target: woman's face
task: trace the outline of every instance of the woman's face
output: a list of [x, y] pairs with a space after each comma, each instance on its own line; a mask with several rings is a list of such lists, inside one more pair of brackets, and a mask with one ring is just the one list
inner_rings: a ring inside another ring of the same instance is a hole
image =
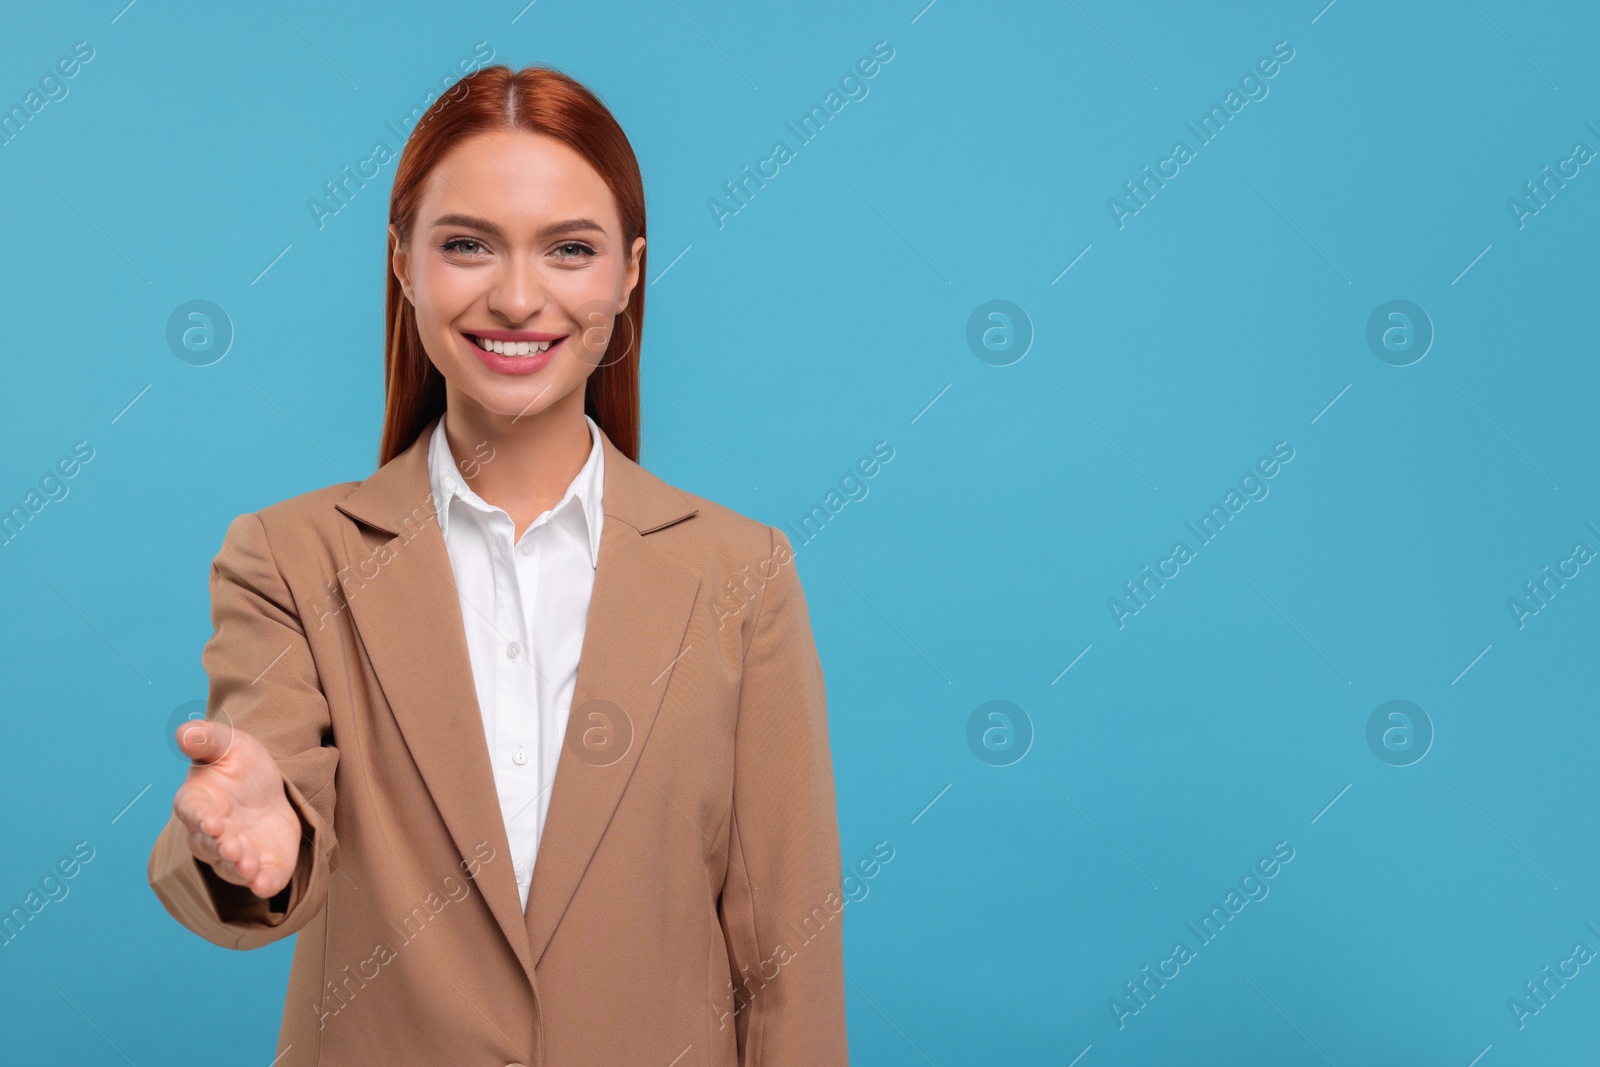
[[[415, 313], [421, 339], [430, 360], [446, 380], [449, 406], [473, 405], [492, 415], [526, 418], [564, 402], [581, 409], [586, 378], [602, 361], [614, 324], [638, 279], [643, 236], [625, 248], [615, 200], [601, 176], [571, 148], [546, 136], [516, 130], [479, 133], [458, 144], [434, 168], [425, 183], [409, 243], [396, 245], [392, 266]], [[615, 327], [633, 328], [623, 319]]]

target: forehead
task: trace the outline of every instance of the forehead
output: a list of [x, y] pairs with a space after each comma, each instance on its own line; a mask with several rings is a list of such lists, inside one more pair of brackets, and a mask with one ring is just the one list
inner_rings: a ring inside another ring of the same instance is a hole
[[434, 168], [426, 182], [419, 210], [419, 222], [425, 227], [442, 214], [468, 214], [492, 221], [513, 237], [555, 221], [583, 217], [592, 218], [614, 234], [620, 232], [620, 221], [613, 196], [601, 175], [573, 149], [552, 137], [520, 130], [497, 130], [474, 134], [455, 145]]

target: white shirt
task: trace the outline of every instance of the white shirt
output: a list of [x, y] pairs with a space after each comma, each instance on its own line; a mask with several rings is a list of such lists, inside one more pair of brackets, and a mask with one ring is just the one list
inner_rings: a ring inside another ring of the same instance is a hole
[[[587, 460], [557, 505], [540, 515], [514, 544], [514, 523], [507, 512], [486, 502], [468, 486], [449, 448], [442, 416], [430, 441], [428, 459], [433, 496], [457, 586], [475, 686], [517, 884], [524, 909], [568, 719], [597, 564], [602, 522], [603, 454], [599, 427], [585, 414], [593, 442]], [[488, 463], [475, 451], [468, 462]]]

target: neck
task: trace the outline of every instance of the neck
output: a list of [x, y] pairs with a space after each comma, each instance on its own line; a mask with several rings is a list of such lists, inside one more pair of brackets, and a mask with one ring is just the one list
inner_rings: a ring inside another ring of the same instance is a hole
[[527, 415], [500, 415], [447, 388], [447, 408], [443, 418], [446, 438], [462, 478], [485, 502], [503, 509], [512, 517], [518, 537], [538, 516], [559, 501], [586, 462], [593, 443], [584, 413], [582, 389], [577, 389], [545, 409]]

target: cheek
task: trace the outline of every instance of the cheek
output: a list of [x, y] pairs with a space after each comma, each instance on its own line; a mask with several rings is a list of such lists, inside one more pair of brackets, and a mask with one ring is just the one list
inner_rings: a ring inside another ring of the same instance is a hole
[[546, 272], [546, 292], [570, 319], [577, 322], [580, 312], [589, 312], [596, 308], [614, 308], [619, 290], [617, 273], [614, 269], [598, 267], [583, 271], [563, 270]]
[[425, 259], [418, 263], [412, 277], [415, 302], [420, 322], [424, 328], [446, 326], [474, 301], [482, 284], [479, 279], [485, 275], [457, 268], [434, 259]]
[[551, 307], [546, 309], [546, 320], [553, 325], [557, 318], [563, 319], [578, 331], [583, 343], [582, 348], [589, 349], [604, 342], [614, 330], [628, 330], [619, 301], [621, 282], [620, 272], [610, 264], [585, 271], [552, 271], [547, 274], [547, 293]]

